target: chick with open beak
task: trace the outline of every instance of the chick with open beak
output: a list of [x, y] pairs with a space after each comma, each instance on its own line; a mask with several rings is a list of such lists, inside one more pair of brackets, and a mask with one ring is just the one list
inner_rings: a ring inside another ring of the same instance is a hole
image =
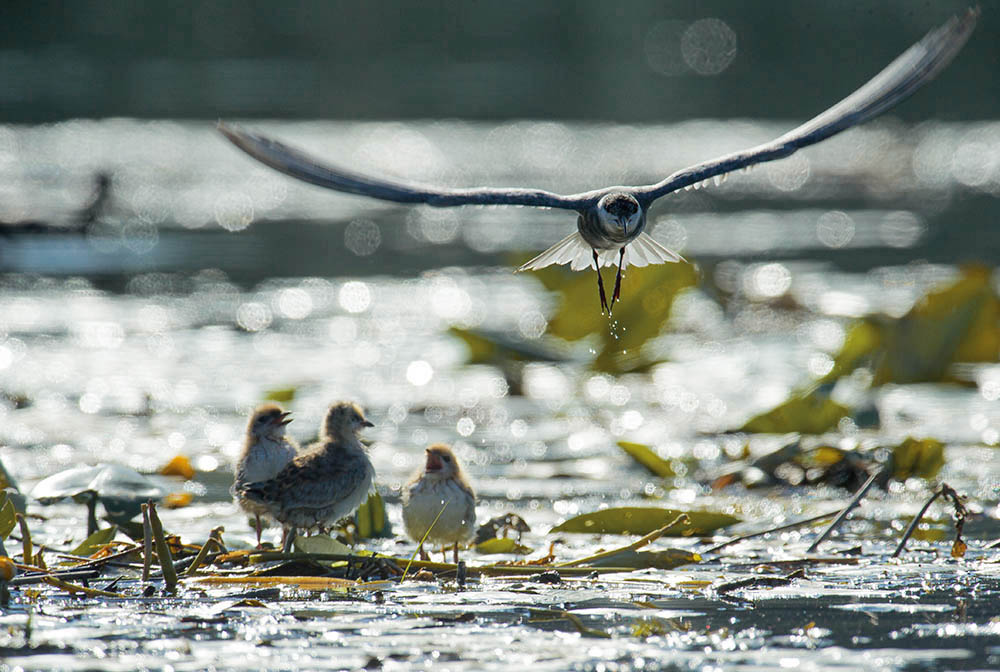
[[262, 518], [267, 512], [266, 507], [246, 497], [242, 491], [246, 484], [270, 479], [277, 475], [298, 453], [298, 445], [285, 434], [287, 425], [291, 422], [290, 413], [275, 404], [264, 404], [255, 409], [249, 420], [242, 449], [237, 462], [234, 482], [230, 491], [239, 506], [245, 511], [254, 515], [257, 547], [261, 547]]
[[[458, 563], [458, 547], [469, 540], [475, 533], [476, 514], [475, 509], [475, 494], [468, 482], [455, 455], [447, 445], [435, 444], [427, 448], [425, 464], [404, 487], [402, 495], [404, 526], [408, 535], [419, 544], [426, 538], [426, 542], [440, 545], [443, 557], [447, 546], [453, 546], [454, 562]], [[422, 559], [428, 559], [422, 545], [420, 551]]]

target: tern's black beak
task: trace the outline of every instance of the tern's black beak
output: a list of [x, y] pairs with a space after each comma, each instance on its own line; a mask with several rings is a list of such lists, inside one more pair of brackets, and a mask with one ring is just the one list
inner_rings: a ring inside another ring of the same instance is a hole
[[362, 425], [364, 427], [369, 427], [367, 428], [375, 427], [373, 423], [367, 420], [363, 420]]

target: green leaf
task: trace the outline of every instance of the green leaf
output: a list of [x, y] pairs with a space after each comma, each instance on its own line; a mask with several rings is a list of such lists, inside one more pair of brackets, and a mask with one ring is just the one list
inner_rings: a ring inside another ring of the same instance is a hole
[[376, 492], [372, 492], [368, 498], [358, 509], [355, 514], [356, 535], [359, 539], [376, 538], [388, 538], [392, 536], [391, 528], [386, 514], [383, 498]]
[[682, 536], [703, 535], [718, 529], [740, 522], [739, 518], [727, 514], [705, 511], [686, 511], [649, 507], [621, 507], [606, 509], [574, 517], [553, 528], [551, 532], [610, 534], [625, 534], [644, 535], [661, 528], [674, 520], [683, 513], [687, 513], [690, 522], [673, 527], [665, 536]]
[[288, 386], [290, 387], [277, 388], [267, 391], [264, 398], [267, 401], [272, 401], [286, 404], [293, 401], [297, 392], [297, 386]]
[[504, 361], [538, 361], [553, 362], [566, 361], [567, 357], [556, 349], [540, 343], [515, 339], [506, 333], [481, 330], [473, 330], [451, 327], [447, 332], [465, 342], [469, 353], [467, 364], [491, 364]]
[[486, 555], [497, 554], [516, 554], [525, 555], [530, 554], [534, 550], [525, 546], [518, 544], [514, 538], [492, 538], [477, 544], [474, 547], [475, 552]]
[[642, 569], [650, 568], [659, 569], [672, 569], [683, 565], [701, 562], [701, 555], [680, 549], [663, 549], [665, 550], [647, 551], [626, 550], [602, 557], [584, 565], [590, 567], [608, 567]]
[[7, 538], [16, 525], [16, 512], [13, 501], [8, 497], [7, 493], [0, 491], [0, 540]]
[[315, 535], [313, 536], [297, 536], [293, 543], [296, 550], [300, 552], [319, 554], [338, 554], [349, 555], [353, 553], [349, 547], [327, 535]]
[[[668, 318], [674, 299], [679, 292], [696, 284], [697, 276], [693, 264], [682, 262], [628, 268], [623, 278], [620, 301], [615, 304], [613, 317], [609, 318], [601, 312], [594, 271], [575, 272], [559, 267], [551, 267], [535, 272], [548, 290], [559, 292], [560, 298], [559, 308], [549, 322], [548, 333], [562, 339], [573, 341], [595, 336], [599, 344], [597, 355], [591, 365], [592, 369], [613, 374], [645, 371], [654, 363], [645, 358], [641, 351], [646, 342], [659, 335]], [[606, 291], [610, 292], [614, 282], [614, 269], [604, 269]]]
[[920, 439], [908, 438], [892, 449], [892, 477], [900, 482], [912, 477], [929, 479], [936, 476], [945, 462], [943, 443], [934, 439]]
[[992, 283], [992, 271], [987, 268], [976, 266], [964, 269], [960, 278], [948, 287], [927, 293], [904, 317], [894, 319], [884, 316], [870, 316], [856, 323], [849, 331], [841, 352], [835, 358], [833, 368], [822, 381], [832, 381], [862, 365], [869, 364], [874, 370], [873, 384], [957, 381], [949, 371], [956, 362], [996, 362], [1000, 356], [1000, 300]]
[[673, 477], [675, 474], [670, 464], [661, 458], [647, 445], [623, 441], [619, 441], [617, 444], [624, 452], [655, 475], [665, 478]]
[[850, 414], [848, 408], [832, 400], [823, 392], [814, 390], [810, 392], [794, 393], [787, 401], [768, 412], [755, 416], [745, 423], [738, 431], [756, 433], [767, 433], [780, 434], [792, 432], [807, 434], [820, 434], [836, 427], [840, 420]]
[[100, 529], [89, 536], [77, 547], [70, 551], [70, 554], [83, 557], [88, 557], [102, 548], [113, 540], [117, 532], [117, 526], [111, 526], [111, 527]]

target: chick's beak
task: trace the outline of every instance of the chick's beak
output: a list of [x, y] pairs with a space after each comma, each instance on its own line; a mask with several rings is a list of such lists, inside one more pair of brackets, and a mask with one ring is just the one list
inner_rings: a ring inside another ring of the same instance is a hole
[[282, 426], [288, 425], [292, 422], [291, 413], [287, 411], [281, 413], [276, 423]]
[[362, 421], [362, 426], [370, 428], [375, 426], [373, 423], [367, 420]]
[[432, 472], [441, 471], [443, 468], [443, 463], [439, 454], [434, 452], [426, 451], [427, 458], [425, 468], [425, 472]]

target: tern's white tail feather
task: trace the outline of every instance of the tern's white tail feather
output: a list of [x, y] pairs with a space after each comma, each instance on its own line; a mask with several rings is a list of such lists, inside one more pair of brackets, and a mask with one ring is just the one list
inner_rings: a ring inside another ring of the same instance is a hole
[[[569, 264], [572, 270], [581, 270], [588, 267], [594, 268], [592, 248], [577, 231], [566, 237], [520, 267], [517, 271], [537, 270], [547, 266]], [[681, 256], [663, 246], [644, 232], [626, 246], [624, 265], [642, 267], [646, 265], [682, 261]], [[598, 251], [598, 258], [601, 266], [617, 266], [619, 259], [619, 249], [609, 249]]]

